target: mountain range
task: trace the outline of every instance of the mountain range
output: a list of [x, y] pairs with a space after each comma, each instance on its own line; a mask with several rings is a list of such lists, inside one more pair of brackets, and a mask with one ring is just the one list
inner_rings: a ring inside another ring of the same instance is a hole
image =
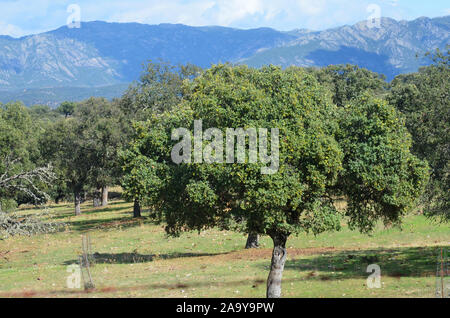
[[356, 24], [322, 31], [298, 30], [283, 32], [268, 28], [244, 30], [222, 27], [194, 27], [178, 24], [149, 25], [133, 23], [82, 22], [80, 28], [69, 28], [65, 26], [49, 32], [17, 38], [0, 35], [0, 101], [21, 100], [28, 104], [42, 104], [55, 105], [64, 100], [79, 100], [93, 95], [111, 97], [120, 96], [129, 83], [138, 79], [144, 64], [149, 60], [162, 60], [177, 64], [191, 63], [204, 67], [221, 62], [241, 63], [254, 67], [270, 64], [285, 66], [325, 66], [331, 64], [355, 64], [386, 75], [389, 80], [398, 74], [416, 71], [422, 65], [428, 62], [420, 56], [437, 48], [444, 49], [450, 42], [450, 16], [431, 19], [423, 17], [412, 21], [398, 21], [388, 18], [382, 18], [379, 27], [373, 27], [365, 21]]

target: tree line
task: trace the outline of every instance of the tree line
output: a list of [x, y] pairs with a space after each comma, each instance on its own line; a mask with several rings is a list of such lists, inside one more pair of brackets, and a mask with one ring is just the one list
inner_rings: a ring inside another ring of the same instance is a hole
[[[0, 210], [8, 211], [24, 203], [38, 204], [48, 201], [73, 200], [76, 215], [82, 214], [81, 203], [90, 198], [94, 205], [108, 205], [108, 187], [122, 185], [125, 200], [134, 202], [134, 217], [140, 217], [142, 207], [151, 208], [153, 218], [165, 224], [167, 233], [175, 236], [184, 231], [201, 231], [212, 227], [249, 233], [249, 246], [257, 245], [257, 235], [269, 235], [274, 243], [271, 270], [268, 280], [267, 297], [279, 297], [281, 293], [281, 278], [287, 253], [286, 242], [288, 238], [301, 232], [319, 233], [339, 229], [342, 218], [346, 218], [350, 227], [369, 233], [380, 219], [387, 225], [398, 224], [407, 212], [420, 206], [428, 215], [449, 221], [449, 172], [450, 160], [449, 127], [449, 49], [429, 54], [433, 63], [414, 73], [397, 76], [391, 83], [386, 83], [384, 76], [353, 65], [341, 65], [322, 68], [279, 67], [269, 66], [255, 69], [240, 65], [220, 64], [205, 70], [192, 65], [174, 67], [167, 63], [149, 63], [138, 81], [132, 84], [122, 97], [111, 101], [101, 98], [92, 98], [78, 103], [64, 102], [55, 111], [45, 106], [24, 107], [20, 102], [0, 105]], [[280, 169], [275, 175], [260, 174], [261, 163], [241, 164], [174, 164], [171, 159], [171, 151], [176, 141], [171, 139], [172, 130], [181, 127], [193, 128], [194, 120], [202, 119], [204, 126], [221, 129], [242, 127], [275, 128], [280, 129]], [[342, 198], [347, 201], [346, 211], [338, 211], [334, 203]]]

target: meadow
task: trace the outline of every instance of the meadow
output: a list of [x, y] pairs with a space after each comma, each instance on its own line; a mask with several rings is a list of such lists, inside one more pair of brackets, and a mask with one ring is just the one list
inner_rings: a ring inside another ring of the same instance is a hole
[[[267, 278], [273, 246], [270, 237], [261, 237], [261, 249], [244, 250], [246, 237], [242, 234], [212, 229], [201, 233], [186, 233], [178, 238], [166, 237], [163, 225], [155, 224], [144, 210], [142, 218], [132, 219], [133, 205], [117, 199], [104, 208], [93, 208], [90, 202], [82, 204], [82, 216], [74, 216], [72, 202], [49, 206], [53, 220], [66, 223], [66, 227], [59, 232], [28, 237], [18, 236], [0, 240], [0, 297], [177, 297], [200, 298], [204, 297], [235, 298], [242, 297], [257, 298], [265, 296]], [[411, 214], [406, 217], [401, 228], [386, 228], [380, 225], [370, 237], [351, 230], [343, 223], [343, 231], [318, 235], [301, 234], [288, 240], [288, 257], [283, 277], [283, 297], [313, 297], [317, 298], [342, 297], [382, 298], [389, 297], [435, 297], [438, 280], [436, 276], [440, 250], [450, 245], [450, 233], [448, 225], [436, 223], [421, 215]], [[90, 268], [95, 290], [88, 291], [67, 288], [68, 266], [77, 263], [82, 250], [82, 234], [89, 234], [94, 261]], [[370, 274], [365, 271], [370, 264], [378, 264], [381, 269], [381, 288], [368, 288], [367, 279]], [[38, 213], [37, 209], [30, 207], [19, 210], [21, 214]]]

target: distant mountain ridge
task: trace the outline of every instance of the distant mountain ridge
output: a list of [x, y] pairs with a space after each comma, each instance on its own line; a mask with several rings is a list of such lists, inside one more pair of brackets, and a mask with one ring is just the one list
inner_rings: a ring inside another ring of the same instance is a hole
[[[390, 79], [398, 74], [415, 71], [426, 62], [415, 57], [436, 48], [443, 49], [450, 41], [450, 16], [431, 19], [422, 17], [413, 21], [397, 21], [386, 18], [381, 19], [381, 28], [369, 28], [366, 22], [322, 31], [298, 30], [283, 32], [268, 28], [245, 30], [222, 27], [194, 27], [178, 24], [149, 25], [134, 23], [83, 22], [80, 29], [64, 27], [48, 32], [16, 39], [8, 36], [0, 36], [0, 101], [4, 102], [13, 97], [12, 91], [47, 92], [34, 100], [46, 104], [46, 97], [52, 88], [57, 87], [66, 92], [63, 88], [71, 87], [94, 88], [101, 95], [103, 86], [111, 96], [111, 87], [126, 87], [122, 83], [129, 83], [138, 78], [146, 61], [161, 59], [176, 64], [192, 63], [204, 67], [220, 62], [244, 63], [256, 67], [266, 64], [309, 66], [352, 63], [384, 74]], [[58, 98], [53, 98], [52, 103], [57, 102]], [[123, 92], [118, 90], [117, 97]]]
[[443, 49], [450, 41], [450, 16], [432, 19], [423, 17], [412, 21], [398, 21], [388, 18], [382, 18], [380, 22], [380, 28], [369, 26], [366, 20], [351, 26], [345, 26], [324, 31], [314, 32], [301, 31], [298, 38], [285, 45], [258, 53], [242, 62], [252, 66], [260, 66], [265, 64], [309, 66], [325, 66], [331, 64], [344, 64], [348, 63], [355, 64], [386, 75], [390, 79], [401, 73], [413, 72], [426, 63], [423, 59], [417, 58], [417, 54], [422, 55], [428, 51], [433, 51], [437, 48]]
[[64, 27], [46, 33], [24, 37], [19, 39], [0, 39], [0, 89], [35, 88], [73, 86], [103, 86], [136, 80], [142, 70], [142, 64], [149, 60], [161, 59], [176, 64], [189, 62], [206, 68], [212, 63], [234, 61], [249, 57], [262, 48], [272, 48], [292, 40], [296, 37], [270, 29], [239, 30], [221, 27], [191, 27], [183, 25], [162, 24], [157, 26], [134, 23], [109, 23], [97, 21], [82, 23], [80, 29]]

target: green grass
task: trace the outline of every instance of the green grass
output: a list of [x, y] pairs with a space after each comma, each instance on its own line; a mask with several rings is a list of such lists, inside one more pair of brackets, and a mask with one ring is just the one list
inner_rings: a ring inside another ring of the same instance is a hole
[[[88, 204], [83, 206], [83, 215], [75, 218], [71, 204], [54, 205], [50, 208], [55, 219], [67, 224], [66, 230], [57, 233], [27, 237], [13, 237], [0, 242], [0, 297], [234, 297], [265, 297], [265, 280], [269, 270], [272, 242], [267, 236], [261, 239], [262, 248], [255, 250], [244, 250], [245, 236], [236, 233], [211, 230], [201, 233], [186, 233], [178, 238], [167, 238], [162, 226], [154, 224], [149, 218], [132, 219], [132, 205], [117, 200], [105, 208], [94, 209]], [[303, 234], [288, 240], [288, 258], [283, 278], [283, 297], [434, 297], [436, 282], [437, 258], [441, 247], [449, 247], [450, 233], [448, 225], [434, 223], [422, 216], [412, 215], [405, 218], [402, 230], [378, 228], [372, 236], [363, 235], [349, 230], [346, 226], [339, 233], [327, 233], [317, 236]], [[88, 294], [81, 290], [67, 289], [68, 265], [75, 264], [82, 251], [82, 233], [89, 233], [96, 264], [90, 268], [96, 289]], [[368, 265], [374, 263], [381, 267], [382, 289], [369, 289], [366, 285]], [[20, 213], [36, 213], [33, 209], [24, 210]]]

